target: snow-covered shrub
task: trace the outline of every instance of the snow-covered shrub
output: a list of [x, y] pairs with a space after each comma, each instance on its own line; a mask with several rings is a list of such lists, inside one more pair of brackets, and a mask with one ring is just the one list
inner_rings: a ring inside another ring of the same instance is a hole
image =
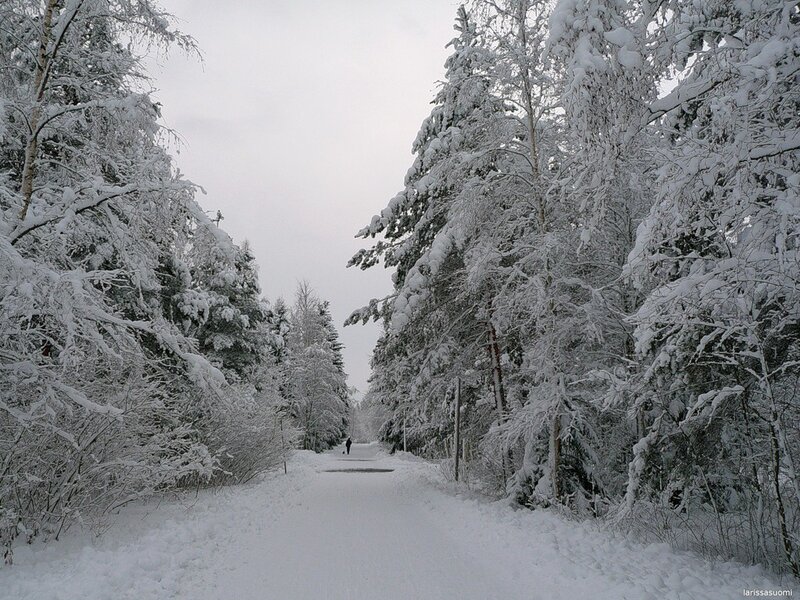
[[280, 405], [280, 399], [257, 392], [252, 386], [237, 385], [231, 387], [224, 401], [212, 404], [208, 422], [207, 440], [212, 453], [218, 458], [219, 467], [210, 483], [243, 483], [263, 472], [275, 468], [288, 459], [302, 435]]
[[131, 500], [158, 490], [168, 489], [189, 475], [208, 479], [216, 463], [205, 445], [197, 439], [197, 432], [185, 416], [190, 403], [188, 395], [167, 395], [165, 388], [173, 377], [143, 349], [139, 335], [155, 325], [127, 327], [124, 318], [117, 314], [98, 285], [113, 281], [102, 273], [62, 272], [22, 257], [12, 246], [0, 243], [4, 267], [0, 272], [0, 334], [3, 340], [0, 373], [0, 503], [3, 507], [2, 542], [7, 546], [18, 534], [28, 537], [57, 535], [64, 527], [77, 520], [89, 520]]

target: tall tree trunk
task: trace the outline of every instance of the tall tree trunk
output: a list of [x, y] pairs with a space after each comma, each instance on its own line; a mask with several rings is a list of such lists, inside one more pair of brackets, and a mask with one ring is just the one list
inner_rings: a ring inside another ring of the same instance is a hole
[[[529, 157], [531, 164], [533, 187], [533, 192], [536, 197], [537, 217], [540, 226], [543, 232], [546, 225], [546, 214], [545, 199], [538, 184], [540, 179], [538, 152], [536, 142], [536, 126], [539, 118], [534, 109], [534, 92], [529, 65], [521, 63], [520, 70], [523, 92], [523, 102], [529, 139]], [[524, 57], [528, 57], [529, 45], [527, 26], [527, 17], [530, 4], [529, 0], [521, 0], [518, 5], [518, 12], [517, 16], [518, 28], [517, 36]]]
[[455, 412], [454, 441], [454, 478], [457, 483], [459, 480], [459, 467], [461, 448], [460, 420], [461, 402], [461, 379], [459, 375], [456, 382]]
[[495, 403], [498, 416], [498, 420], [501, 424], [506, 421], [505, 408], [505, 393], [503, 383], [501, 360], [501, 356], [495, 328], [490, 319], [488, 323], [488, 334], [489, 342], [488, 346], [491, 362], [493, 390], [495, 399]]
[[[531, 74], [529, 65], [521, 61], [519, 66], [522, 83], [522, 101], [525, 112], [525, 125], [528, 131], [528, 149], [530, 156], [533, 186], [532, 190], [536, 200], [536, 216], [539, 222], [539, 226], [544, 232], [547, 222], [547, 214], [544, 195], [539, 185], [539, 152], [536, 146], [536, 126], [540, 116], [534, 108], [534, 89], [531, 80]], [[530, 50], [529, 45], [527, 24], [530, 5], [529, 0], [520, 0], [517, 6], [517, 40], [522, 51], [522, 56], [527, 57]]]
[[561, 435], [562, 399], [566, 397], [566, 390], [563, 373], [558, 373], [558, 399], [550, 426], [549, 447], [549, 465], [553, 497], [554, 501], [558, 501], [562, 493], [560, 477], [560, 471], [562, 459], [562, 444]]
[[[528, 65], [523, 62], [520, 66], [526, 129], [529, 139], [529, 156], [533, 185], [532, 191], [536, 200], [538, 225], [541, 233], [545, 234], [548, 229], [545, 197], [541, 190], [538, 152], [536, 134], [537, 124], [541, 115], [535, 109], [534, 95], [535, 91], [531, 81], [531, 73]], [[561, 460], [561, 402], [559, 401], [550, 425], [549, 446], [549, 465], [554, 500], [558, 500], [561, 494], [559, 475]], [[530, 43], [528, 38], [527, 19], [530, 2], [526, 0], [520, 0], [517, 7], [518, 41], [524, 57], [528, 57]], [[550, 261], [547, 257], [544, 266], [546, 286], [548, 290], [552, 281], [550, 270]], [[563, 387], [563, 374], [558, 374], [559, 395]], [[554, 313], [552, 299], [550, 303], [550, 314]]]
[[797, 474], [780, 414], [780, 410], [771, 385], [769, 371], [763, 346], [759, 343], [759, 357], [762, 374], [761, 389], [769, 402], [770, 414], [770, 421], [769, 426], [772, 455], [772, 481], [775, 493], [775, 501], [778, 514], [782, 541], [787, 562], [794, 576], [800, 578], [800, 563], [795, 555], [792, 540], [786, 524], [786, 514], [781, 487], [781, 465], [785, 460], [787, 475], [792, 484], [797, 502], [800, 507], [800, 492]]
[[550, 428], [549, 449], [550, 475], [551, 479], [553, 498], [557, 502], [561, 494], [560, 478], [559, 474], [561, 461], [561, 435], [560, 410], [557, 409], [556, 413], [553, 417]]
[[[490, 317], [487, 323], [488, 329], [488, 350], [491, 362], [492, 378], [492, 384], [499, 425], [507, 421], [505, 393], [502, 374], [501, 356], [495, 328], [491, 320], [491, 305], [490, 307]], [[503, 481], [506, 482], [510, 474], [511, 466], [512, 462], [510, 449], [502, 452], [502, 469]]]
[[35, 163], [38, 150], [39, 128], [39, 122], [41, 118], [42, 105], [52, 58], [49, 54], [49, 48], [52, 32], [53, 15], [59, 0], [47, 0], [43, 17], [34, 80], [33, 96], [34, 101], [28, 121], [29, 133], [25, 149], [25, 157], [22, 175], [21, 188], [23, 203], [20, 213], [20, 220], [25, 220], [31, 201], [35, 174]]
[[786, 560], [794, 576], [800, 578], [800, 566], [794, 555], [794, 550], [791, 538], [788, 529], [786, 521], [786, 512], [783, 500], [780, 481], [780, 466], [781, 460], [780, 445], [774, 424], [769, 425], [772, 454], [772, 482], [774, 487], [776, 508], [778, 515], [780, 531]]

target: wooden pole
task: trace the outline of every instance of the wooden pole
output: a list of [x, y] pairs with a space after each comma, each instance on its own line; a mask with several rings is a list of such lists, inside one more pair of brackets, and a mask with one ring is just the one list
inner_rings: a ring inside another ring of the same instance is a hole
[[288, 473], [285, 452], [285, 441], [283, 425], [283, 419], [281, 416], [280, 421], [281, 440], [282, 448], [282, 456], [285, 475]]
[[461, 383], [460, 377], [458, 377], [456, 383], [455, 410], [455, 446], [454, 450], [455, 480], [457, 483], [459, 480], [459, 461], [461, 452], [460, 427]]
[[403, 430], [403, 451], [407, 453], [407, 446], [406, 427], [407, 415], [407, 411], [408, 410], [404, 411]]

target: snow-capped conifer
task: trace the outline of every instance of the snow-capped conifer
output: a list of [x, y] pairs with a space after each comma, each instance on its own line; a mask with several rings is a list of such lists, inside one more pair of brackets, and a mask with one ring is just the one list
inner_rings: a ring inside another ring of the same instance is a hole
[[309, 284], [302, 281], [297, 290], [295, 304], [291, 312], [290, 327], [287, 338], [287, 357], [284, 365], [287, 401], [295, 421], [302, 435], [302, 448], [318, 451], [323, 451], [341, 442], [347, 430], [350, 406], [341, 352], [342, 347], [334, 330], [326, 302], [317, 298]]

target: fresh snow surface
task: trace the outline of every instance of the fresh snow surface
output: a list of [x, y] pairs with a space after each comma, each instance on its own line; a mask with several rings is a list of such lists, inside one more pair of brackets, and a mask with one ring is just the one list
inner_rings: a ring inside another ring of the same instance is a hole
[[[97, 539], [77, 532], [49, 545], [17, 548], [14, 567], [0, 569], [0, 597], [4, 600], [138, 600], [179, 598], [189, 600], [479, 599], [712, 600], [743, 597], [743, 589], [782, 589], [760, 569], [731, 563], [711, 563], [692, 554], [672, 552], [666, 545], [646, 545], [541, 511], [514, 510], [503, 503], [489, 503], [458, 496], [442, 482], [437, 466], [407, 457], [388, 457], [375, 445], [355, 445], [349, 458], [338, 450], [321, 456], [299, 451], [289, 464], [289, 475], [271, 474], [254, 484], [187, 496], [181, 501], [127, 509], [113, 528]], [[389, 472], [347, 472], [342, 469], [394, 469]]]

